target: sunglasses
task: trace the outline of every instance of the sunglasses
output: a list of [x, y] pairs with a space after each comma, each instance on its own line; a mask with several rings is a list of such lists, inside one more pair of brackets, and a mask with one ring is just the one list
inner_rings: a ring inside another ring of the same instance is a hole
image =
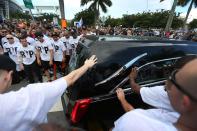
[[13, 37], [9, 38], [6, 39], [13, 39]]
[[174, 70], [171, 74], [168, 79], [171, 83], [175, 85], [177, 89], [181, 91], [181, 92], [189, 97], [190, 97], [190, 99], [194, 100], [192, 101], [197, 101], [197, 98], [196, 98], [189, 93], [186, 89], [187, 88], [184, 88], [180, 85], [177, 83], [176, 78], [176, 76], [175, 78], [177, 71], [178, 73], [178, 70]]

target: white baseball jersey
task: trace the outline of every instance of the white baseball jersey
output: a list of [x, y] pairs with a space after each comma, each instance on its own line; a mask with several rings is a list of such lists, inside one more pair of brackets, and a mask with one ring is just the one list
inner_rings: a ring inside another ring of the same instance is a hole
[[72, 38], [69, 40], [69, 42], [71, 46], [72, 51], [73, 53], [76, 49], [79, 42], [79, 39], [81, 38], [77, 37], [76, 39]]
[[3, 47], [4, 47], [4, 53], [8, 53], [10, 58], [17, 64], [19, 64], [17, 55], [18, 51], [18, 50], [21, 46], [22, 45], [18, 42], [14, 42], [13, 44], [7, 43], [5, 43]]
[[58, 40], [59, 41], [54, 41], [53, 39], [52, 44], [54, 48], [54, 61], [60, 61], [60, 63], [63, 59], [63, 52], [67, 50], [66, 49], [62, 41]]
[[36, 42], [36, 50], [37, 48], [40, 52], [40, 54], [41, 60], [46, 61], [50, 61], [50, 50], [54, 50], [53, 49], [51, 42], [47, 40], [43, 40], [45, 41], [42, 43], [39, 41]]
[[33, 40], [33, 38], [28, 36], [26, 39], [29, 45], [35, 46], [35, 42], [36, 42], [34, 38]]
[[71, 44], [69, 42], [71, 38], [72, 40], [72, 37], [66, 38], [67, 37], [62, 37], [60, 40], [63, 42], [66, 49], [66, 55], [71, 55], [70, 52], [70, 51], [72, 48]]
[[35, 47], [31, 45], [27, 45], [27, 47], [25, 47], [21, 46], [18, 50], [18, 55], [19, 59], [22, 58], [22, 60], [23, 64], [27, 65], [31, 65], [36, 59], [35, 52], [36, 52]]

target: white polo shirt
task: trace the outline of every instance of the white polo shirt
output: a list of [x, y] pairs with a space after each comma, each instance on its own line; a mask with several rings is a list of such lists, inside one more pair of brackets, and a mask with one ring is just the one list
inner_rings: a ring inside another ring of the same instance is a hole
[[47, 83], [42, 83], [30, 84], [23, 88], [17, 91], [12, 91], [7, 93], [1, 94], [0, 95], [0, 106], [1, 104], [0, 113], [0, 130], [5, 131], [32, 131], [33, 127], [37, 126], [39, 124], [47, 122], [47, 113], [61, 96], [67, 87], [67, 83], [64, 78], [62, 78], [55, 81]]

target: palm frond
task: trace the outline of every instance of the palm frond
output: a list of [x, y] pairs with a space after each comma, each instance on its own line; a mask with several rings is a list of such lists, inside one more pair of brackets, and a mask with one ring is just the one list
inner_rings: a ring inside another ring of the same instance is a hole
[[190, 0], [178, 0], [178, 1], [177, 5], [180, 6], [184, 7], [192, 1]]
[[107, 12], [107, 8], [105, 4], [103, 2], [99, 2], [99, 4], [103, 12], [106, 13]]
[[112, 5], [112, 1], [110, 0], [102, 0], [104, 4], [105, 4], [109, 7], [113, 6]]
[[196, 9], [197, 6], [197, 0], [194, 0], [194, 5]]
[[94, 1], [89, 7], [88, 9], [93, 11], [96, 12], [97, 10], [97, 1]]
[[83, 6], [92, 1], [94, 0], [81, 0], [81, 1], [80, 5]]

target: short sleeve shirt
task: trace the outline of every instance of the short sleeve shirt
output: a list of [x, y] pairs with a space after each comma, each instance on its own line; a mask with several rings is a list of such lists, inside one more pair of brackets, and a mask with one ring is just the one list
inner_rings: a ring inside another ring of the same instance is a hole
[[39, 41], [36, 42], [36, 50], [37, 48], [40, 52], [40, 54], [41, 60], [46, 61], [50, 61], [50, 50], [53, 50], [53, 47], [51, 41], [47, 40], [43, 40], [45, 41], [42, 43]]

